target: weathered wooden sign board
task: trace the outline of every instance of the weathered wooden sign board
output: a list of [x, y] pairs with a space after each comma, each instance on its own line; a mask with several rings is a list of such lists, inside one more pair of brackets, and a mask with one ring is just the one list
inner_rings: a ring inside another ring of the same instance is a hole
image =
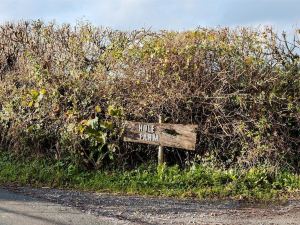
[[125, 128], [124, 141], [131, 142], [135, 142], [155, 145], [172, 147], [185, 149], [190, 150], [195, 150], [196, 140], [196, 133], [197, 125], [168, 124], [158, 123], [147, 123], [126, 121]]

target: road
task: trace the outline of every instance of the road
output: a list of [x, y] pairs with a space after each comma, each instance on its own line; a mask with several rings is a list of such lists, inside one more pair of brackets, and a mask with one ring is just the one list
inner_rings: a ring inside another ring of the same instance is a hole
[[107, 219], [98, 217], [94, 215], [90, 215], [79, 210], [71, 207], [63, 206], [59, 204], [52, 203], [48, 201], [45, 201], [21, 194], [12, 193], [6, 190], [0, 189], [0, 225], [61, 225], [78, 224], [82, 225], [107, 224], [114, 224]]
[[285, 224], [294, 225], [300, 225], [300, 200], [294, 200], [279, 204], [252, 204], [239, 201], [209, 201], [187, 200], [178, 200], [170, 198], [155, 198], [136, 196], [126, 196], [98, 193], [92, 193], [45, 188], [41, 189], [19, 187], [17, 188], [7, 187], [5, 188], [0, 188], [0, 225], [58, 225], [123, 224], [144, 224], [148, 225], [161, 224], [192, 224], [237, 225], [242, 224], [281, 225]]

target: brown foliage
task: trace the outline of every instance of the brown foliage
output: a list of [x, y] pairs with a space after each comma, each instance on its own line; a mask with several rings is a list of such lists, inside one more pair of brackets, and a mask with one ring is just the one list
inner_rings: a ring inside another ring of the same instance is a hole
[[[105, 113], [108, 106], [123, 107], [123, 119], [153, 122], [157, 121], [158, 115], [163, 115], [167, 123], [199, 124], [199, 140], [196, 154], [171, 152], [179, 160], [183, 158], [194, 160], [199, 158], [214, 160], [226, 166], [236, 165], [251, 166], [266, 163], [276, 166], [283, 166], [295, 169], [299, 168], [300, 147], [300, 85], [299, 34], [295, 35], [294, 41], [289, 42], [285, 34], [279, 36], [269, 29], [258, 31], [247, 29], [201, 29], [185, 32], [166, 32], [134, 31], [130, 33], [97, 28], [87, 24], [80, 24], [75, 27], [67, 25], [44, 24], [40, 21], [30, 23], [8, 24], [0, 26], [0, 108], [1, 146], [17, 152], [27, 151], [32, 154], [43, 154], [47, 153], [80, 155], [79, 149], [89, 152], [90, 145], [86, 145], [74, 132], [83, 121], [94, 118], [96, 114], [105, 121], [110, 116]], [[146, 161], [156, 156], [155, 151], [140, 145], [125, 144], [121, 142], [121, 148], [114, 152], [117, 165], [124, 165], [139, 160]], [[100, 113], [94, 112], [97, 106], [105, 110]]]

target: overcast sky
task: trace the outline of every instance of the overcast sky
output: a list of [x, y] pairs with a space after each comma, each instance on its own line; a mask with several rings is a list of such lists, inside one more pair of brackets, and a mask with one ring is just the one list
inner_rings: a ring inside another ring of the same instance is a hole
[[75, 23], [80, 20], [86, 20], [91, 22], [95, 25], [108, 26], [117, 29], [127, 30], [139, 28], [151, 28], [155, 30], [162, 29], [181, 30], [192, 29], [199, 26], [204, 27], [229, 26], [258, 26], [271, 25], [281, 30], [291, 30], [300, 28], [300, 0], [80, 0], [0, 0], [0, 24], [9, 21], [39, 19], [50, 21], [54, 20], [60, 23]]

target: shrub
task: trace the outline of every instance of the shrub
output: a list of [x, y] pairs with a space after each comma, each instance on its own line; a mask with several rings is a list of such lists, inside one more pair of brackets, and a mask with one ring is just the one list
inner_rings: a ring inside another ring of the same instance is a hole
[[[123, 119], [150, 122], [156, 122], [159, 115], [164, 115], [165, 122], [174, 123], [195, 124], [199, 125], [197, 148], [194, 153], [170, 149], [171, 162], [208, 161], [227, 167], [235, 165], [249, 167], [264, 164], [291, 169], [300, 169], [299, 139], [300, 133], [300, 87], [299, 32], [295, 34], [295, 41], [290, 42], [284, 33], [281, 37], [268, 28], [261, 30], [220, 28], [216, 29], [200, 29], [184, 32], [159, 32], [143, 31], [123, 32], [93, 27], [89, 24], [79, 24], [74, 27], [67, 25], [45, 24], [39, 21], [2, 24], [0, 32], [0, 129], [1, 147], [17, 154], [48, 156], [73, 160], [88, 167], [100, 168], [106, 165], [115, 166], [132, 166], [141, 162], [147, 162], [155, 157], [151, 146], [123, 143], [120, 138]], [[111, 115], [114, 108], [118, 109]]]

